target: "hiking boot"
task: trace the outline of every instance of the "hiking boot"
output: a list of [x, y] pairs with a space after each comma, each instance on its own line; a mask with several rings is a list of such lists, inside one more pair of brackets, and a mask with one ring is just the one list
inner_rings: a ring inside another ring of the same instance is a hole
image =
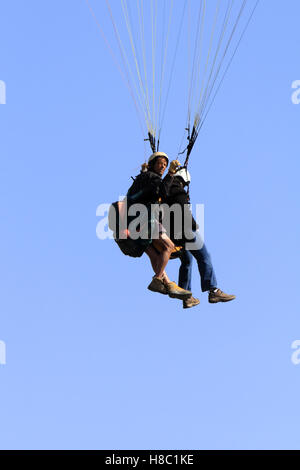
[[167, 288], [166, 287], [162, 280], [156, 277], [153, 277], [152, 281], [149, 285], [148, 288], [150, 291], [160, 293], [166, 295], [168, 294]]
[[230, 301], [234, 300], [236, 297], [235, 295], [229, 295], [223, 292], [219, 289], [216, 289], [216, 291], [211, 290], [209, 294], [208, 299], [209, 303], [227, 302]]
[[185, 300], [191, 297], [192, 295], [192, 293], [179, 287], [175, 282], [169, 282], [171, 283], [166, 283], [165, 286], [167, 290], [169, 297], [174, 298]]
[[189, 298], [183, 301], [183, 307], [184, 309], [191, 308], [199, 304], [200, 302], [200, 300], [196, 298], [192, 297]]

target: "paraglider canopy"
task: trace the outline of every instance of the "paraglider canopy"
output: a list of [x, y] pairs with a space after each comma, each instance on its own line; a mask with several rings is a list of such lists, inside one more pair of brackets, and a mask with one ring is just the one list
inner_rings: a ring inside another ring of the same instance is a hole
[[[112, 8], [110, 0], [103, 1], [100, 5], [94, 0], [86, 0], [92, 14], [132, 98], [142, 130], [144, 140], [148, 140], [154, 155], [159, 149], [171, 85], [176, 76], [174, 72], [175, 64], [186, 71], [187, 83], [182, 85], [182, 96], [186, 96], [187, 110], [184, 127], [187, 132], [187, 144], [181, 154], [185, 154], [185, 167], [187, 167], [190, 155], [201, 130], [256, 9], [260, 0], [184, 0], [180, 3], [173, 0], [137, 0], [133, 2], [126, 0], [115, 1]], [[106, 13], [99, 8], [104, 6], [112, 26], [115, 42], [107, 39], [107, 35], [98, 19]], [[179, 44], [187, 52], [178, 56]]]

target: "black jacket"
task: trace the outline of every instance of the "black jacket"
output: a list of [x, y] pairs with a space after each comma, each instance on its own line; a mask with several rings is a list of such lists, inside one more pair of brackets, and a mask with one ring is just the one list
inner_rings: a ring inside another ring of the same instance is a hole
[[160, 197], [163, 201], [169, 196], [169, 192], [173, 182], [173, 176], [168, 173], [163, 180], [159, 175], [152, 171], [147, 171], [139, 174], [135, 179], [132, 185], [129, 189], [127, 194], [128, 202], [128, 207], [132, 204], [139, 203], [147, 205], [157, 203]]
[[[162, 201], [170, 207], [175, 204], [179, 204], [181, 206], [182, 214], [182, 221], [181, 226], [179, 232], [176, 228], [174, 222], [174, 215], [171, 211], [170, 218], [170, 229], [168, 234], [173, 242], [177, 245], [184, 245], [186, 241], [190, 241], [185, 238], [184, 233], [184, 223], [188, 224], [189, 221], [191, 221], [191, 230], [196, 231], [199, 227], [191, 213], [190, 206], [190, 201], [189, 196], [180, 177], [174, 177], [168, 196]], [[168, 225], [163, 220], [162, 222], [164, 226]]]

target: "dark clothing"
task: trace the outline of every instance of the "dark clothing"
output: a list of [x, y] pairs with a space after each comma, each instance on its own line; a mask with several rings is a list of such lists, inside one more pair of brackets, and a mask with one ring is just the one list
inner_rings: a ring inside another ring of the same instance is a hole
[[[152, 210], [151, 205], [157, 204], [160, 198], [166, 199], [173, 181], [173, 176], [168, 174], [163, 179], [156, 173], [152, 171], [145, 172], [141, 172], [135, 179], [127, 194], [127, 206], [128, 210], [135, 204], [143, 204], [147, 209], [144, 213], [142, 220], [137, 227], [137, 230], [140, 235], [134, 242], [145, 251], [152, 242], [152, 239], [160, 237], [158, 236], [163, 230], [159, 222], [159, 211]], [[130, 223], [134, 221], [135, 216], [128, 216], [128, 226], [130, 232]]]
[[[174, 177], [173, 182], [168, 195], [163, 201], [165, 203], [170, 207], [175, 204], [179, 204], [181, 208], [181, 224], [175, 224], [174, 215], [173, 211], [170, 214], [170, 226], [168, 235], [174, 243], [178, 246], [184, 245], [187, 241], [191, 241], [193, 234], [199, 227], [192, 215], [190, 208], [190, 201], [189, 196], [185, 190], [182, 181], [182, 179], [178, 177]], [[166, 227], [169, 224], [165, 223]], [[162, 222], [164, 226], [164, 219]]]
[[128, 207], [132, 204], [138, 203], [145, 204], [154, 204], [158, 202], [159, 198], [166, 199], [169, 195], [169, 191], [171, 186], [173, 182], [173, 176], [167, 174], [163, 180], [157, 173], [151, 171], [147, 171], [139, 174], [135, 179], [132, 185], [129, 189], [127, 194], [128, 202]]

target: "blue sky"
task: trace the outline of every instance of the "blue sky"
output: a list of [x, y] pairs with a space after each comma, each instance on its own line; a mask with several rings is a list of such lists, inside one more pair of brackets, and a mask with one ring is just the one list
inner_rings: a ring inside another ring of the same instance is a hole
[[[146, 154], [133, 105], [84, 0], [22, 1], [0, 1], [1, 17], [0, 40], [1, 48], [0, 79], [6, 83], [6, 105], [0, 105], [1, 139], [1, 302], [0, 340], [6, 344], [6, 365], [0, 365], [0, 449], [299, 449], [299, 405], [300, 365], [293, 365], [291, 343], [300, 338], [298, 286], [299, 278], [299, 141], [300, 106], [292, 104], [292, 82], [299, 79], [300, 5], [297, 0], [275, 1], [262, 0], [191, 157], [192, 201], [205, 204], [205, 241], [211, 254], [221, 289], [238, 296], [233, 303], [210, 305], [200, 290], [199, 276], [194, 266], [193, 294], [202, 300], [199, 307], [184, 311], [180, 302], [147, 291], [152, 274], [147, 257], [136, 260], [124, 257], [112, 241], [96, 238], [96, 209], [101, 203], [114, 201], [126, 191]], [[167, 111], [162, 150], [176, 156], [186, 116], [176, 100], [182, 93], [181, 79], [175, 74]], [[171, 278], [177, 281], [178, 261], [171, 261], [167, 270]], [[109, 27], [108, 18], [102, 17], [104, 27]]]

